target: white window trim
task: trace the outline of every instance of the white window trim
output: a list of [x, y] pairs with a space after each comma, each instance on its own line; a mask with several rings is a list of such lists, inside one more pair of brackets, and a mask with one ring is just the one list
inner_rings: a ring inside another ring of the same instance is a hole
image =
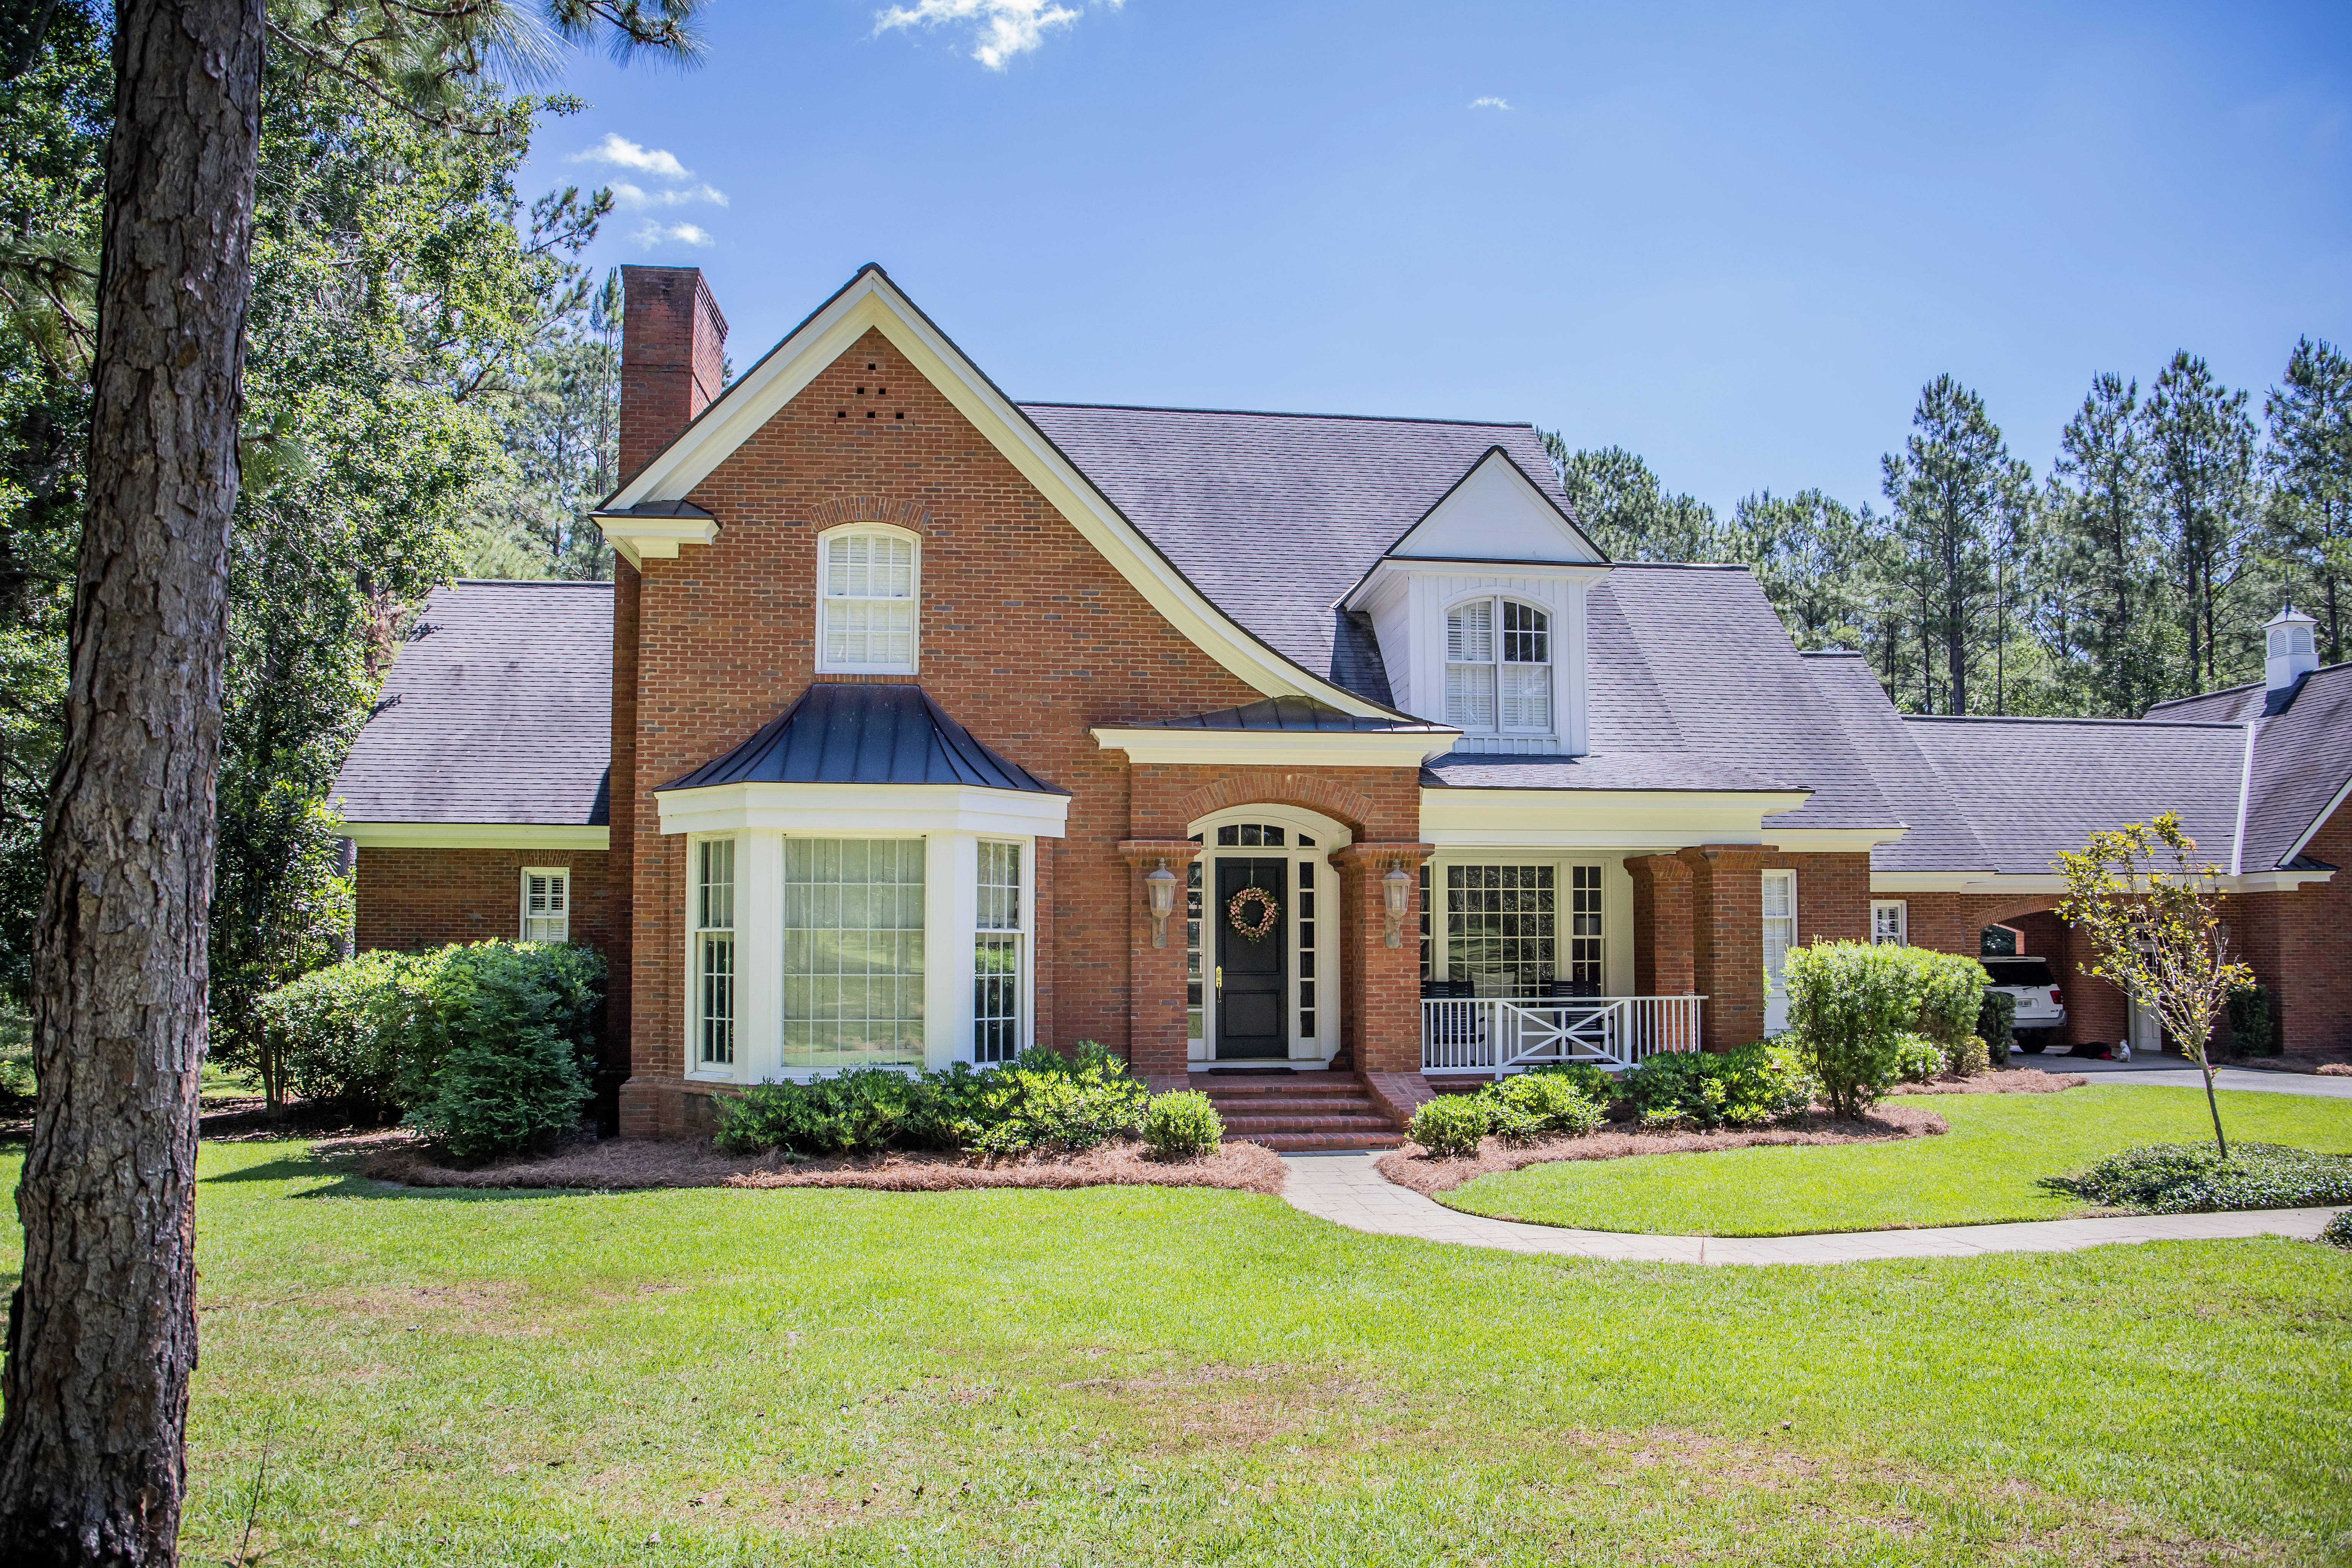
[[[744, 962], [747, 952], [742, 938], [741, 908], [743, 856], [741, 845], [733, 834], [698, 836], [689, 839], [687, 857], [688, 1032], [687, 1041], [688, 1076], [730, 1081], [736, 1079], [744, 1054]], [[730, 1032], [732, 1060], [724, 1064], [705, 1063], [700, 1053], [704, 1018], [702, 1007], [701, 938], [706, 931], [718, 929], [700, 925], [700, 861], [704, 845], [721, 841], [737, 845], [730, 895], [734, 919], [727, 929], [734, 937], [734, 966], [731, 980], [732, 1019]]]
[[[980, 936], [1013, 934], [1017, 937], [1018, 967], [1015, 980], [1018, 1014], [1015, 1052], [1029, 1050], [1034, 1045], [1035, 997], [1034, 969], [1035, 945], [1034, 908], [1037, 850], [1035, 839], [982, 835], [974, 837], [973, 915], [971, 943], [976, 973], [976, 948]], [[989, 843], [1010, 844], [1018, 852], [1020, 871], [1018, 929], [1012, 932], [980, 926], [977, 918], [977, 847]], [[978, 1065], [978, 1021], [976, 1013], [965, 1021], [962, 1059]]]
[[1890, 945], [1909, 946], [1907, 931], [1907, 900], [1872, 900], [1870, 935], [1874, 945], [1879, 942], [1879, 917], [1882, 910], [1893, 910], [1895, 914], [1895, 942]]
[[[1436, 632], [1441, 678], [1457, 662], [1449, 656], [1450, 620], [1462, 606], [1485, 601], [1492, 605], [1493, 659], [1486, 664], [1495, 673], [1494, 708], [1496, 722], [1491, 728], [1473, 728], [1454, 719], [1444, 686], [1439, 689], [1437, 705], [1446, 723], [1458, 725], [1465, 735], [1523, 740], [1557, 740], [1560, 732], [1561, 699], [1560, 612], [1550, 605], [1517, 594], [1486, 591], [1456, 596], [1443, 605]], [[1551, 722], [1541, 728], [1513, 728], [1503, 725], [1504, 700], [1502, 689], [1505, 640], [1505, 606], [1513, 603], [1543, 617], [1548, 658], [1540, 666], [1519, 665], [1516, 668], [1540, 668], [1547, 671], [1547, 710]]]
[[[1786, 1031], [1788, 1008], [1784, 959], [1783, 974], [1775, 976], [1768, 969], [1765, 977], [1765, 1031], [1768, 1036]], [[1788, 889], [1788, 952], [1793, 952], [1798, 945], [1801, 931], [1798, 881], [1796, 870], [1789, 868], [1768, 868], [1760, 873], [1762, 879], [1784, 879]], [[1764, 922], [1769, 917], [1761, 917], [1759, 931], [1760, 947]]]
[[[816, 541], [814, 595], [814, 670], [819, 673], [919, 675], [922, 632], [922, 537], [908, 528], [875, 521], [856, 521], [835, 526], [819, 532]], [[826, 589], [826, 558], [830, 544], [835, 539], [861, 534], [887, 537], [907, 542], [911, 547], [910, 583], [910, 658], [906, 664], [834, 662], [827, 658]]]
[[572, 868], [568, 866], [528, 866], [520, 868], [519, 940], [530, 941], [530, 881], [534, 876], [562, 879], [562, 885], [563, 920], [564, 934], [557, 941], [570, 942], [570, 922], [573, 903], [570, 881]]

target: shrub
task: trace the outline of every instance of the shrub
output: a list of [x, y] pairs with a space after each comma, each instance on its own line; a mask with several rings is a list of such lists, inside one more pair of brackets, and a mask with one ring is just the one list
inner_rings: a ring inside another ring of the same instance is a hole
[[1819, 942], [1790, 952], [1786, 970], [1791, 1029], [1832, 1111], [1842, 1116], [1859, 1115], [1920, 1058], [1905, 1058], [1905, 1037], [1930, 1036], [1941, 1067], [1947, 1040], [1957, 1047], [1980, 1009], [1986, 975], [1976, 961], [1910, 948], [1848, 942]]
[[1150, 1096], [1146, 1086], [1127, 1075], [1124, 1061], [1092, 1042], [1084, 1042], [1068, 1058], [1042, 1048], [1026, 1052], [1010, 1065], [972, 1074], [971, 1106], [955, 1123], [956, 1140], [967, 1148], [992, 1157], [1038, 1150], [1081, 1151], [1137, 1131]]
[[2321, 1231], [2318, 1240], [2340, 1247], [2352, 1249], [2352, 1209], [2335, 1215]]
[[442, 949], [423, 956], [398, 982], [415, 1001], [403, 1067], [403, 1093], [412, 1105], [406, 1121], [465, 1160], [520, 1152], [575, 1127], [593, 1093], [593, 1019], [605, 963], [593, 949], [551, 944], [492, 942]]
[[1977, 1026], [1990, 977], [1977, 959], [1922, 948], [1900, 947], [1894, 949], [1908, 971], [1916, 1006], [1915, 1031], [1934, 1041], [1941, 1048], [1948, 1068], [1952, 1066]]
[[[1604, 1118], [1601, 1102], [1583, 1089], [1576, 1076], [1564, 1071], [1543, 1071], [1507, 1078], [1480, 1092], [1488, 1104], [1490, 1121], [1496, 1136], [1521, 1142], [1543, 1134], [1581, 1135], [1594, 1131]], [[1589, 1067], [1585, 1069], [1605, 1085], [1605, 1077]]]
[[1522, 1082], [1538, 1079], [1564, 1080], [1597, 1106], [1606, 1107], [1616, 1095], [1616, 1080], [1601, 1068], [1587, 1062], [1549, 1063], [1535, 1067], [1509, 1080]]
[[977, 1069], [962, 1062], [938, 1072], [910, 1073], [886, 1068], [857, 1068], [804, 1082], [767, 1082], [719, 1100], [716, 1145], [728, 1152], [756, 1153], [778, 1147], [810, 1155], [872, 1152], [886, 1148], [966, 1148], [992, 1156], [1040, 1149], [1080, 1150], [1138, 1130], [1150, 1091], [1125, 1073], [1124, 1061], [1093, 1042], [1084, 1042], [1068, 1056], [1035, 1047], [1005, 1065]]
[[1984, 994], [1978, 1017], [1977, 1033], [1986, 1043], [1990, 1066], [2006, 1067], [2015, 1045], [2014, 1024], [2018, 999], [2010, 994], [1988, 989]]
[[1414, 1112], [1408, 1129], [1410, 1137], [1431, 1153], [1444, 1157], [1475, 1155], [1489, 1125], [1489, 1109], [1481, 1096], [1441, 1094], [1421, 1105]]
[[1947, 1056], [1936, 1041], [1923, 1035], [1907, 1033], [1898, 1037], [1895, 1078], [1900, 1081], [1926, 1083], [1946, 1069]]
[[1811, 1099], [1811, 1085], [1795, 1057], [1785, 1049], [1757, 1042], [1727, 1053], [1677, 1052], [1656, 1054], [1622, 1076], [1616, 1088], [1643, 1125], [1692, 1125], [1706, 1131], [1722, 1126], [1748, 1127], [1804, 1108]]
[[1141, 1122], [1141, 1136], [1151, 1155], [1160, 1160], [1177, 1160], [1204, 1155], [1216, 1150], [1223, 1140], [1223, 1125], [1213, 1101], [1203, 1093], [1189, 1090], [1165, 1093], [1151, 1098]]
[[402, 1080], [411, 1010], [400, 982], [402, 970], [412, 963], [406, 954], [370, 952], [315, 971], [258, 999], [265, 1058], [274, 1063], [279, 1083], [305, 1100], [339, 1101], [360, 1120], [386, 1121], [395, 1119], [403, 1106]]
[[1970, 1035], [1955, 1050], [1947, 1053], [1947, 1068], [1954, 1076], [1965, 1079], [1980, 1075], [1989, 1071], [1991, 1066], [1989, 1045], [1980, 1036]]
[[952, 1145], [954, 1113], [939, 1075], [912, 1075], [887, 1068], [870, 1066], [803, 1082], [768, 1082], [719, 1099], [717, 1146], [730, 1152], [751, 1153], [779, 1147], [811, 1155], [872, 1152], [888, 1147], [933, 1147]]
[[2231, 995], [2226, 1005], [2231, 1033], [2231, 1054], [2239, 1057], [2279, 1055], [2270, 992], [2258, 984]]
[[2352, 1205], [2352, 1157], [2266, 1143], [2239, 1144], [2225, 1160], [2210, 1145], [2159, 1144], [2129, 1149], [2110, 1156], [2074, 1177], [2053, 1179], [2048, 1184], [2105, 1205], [2152, 1213], [2181, 1213]]

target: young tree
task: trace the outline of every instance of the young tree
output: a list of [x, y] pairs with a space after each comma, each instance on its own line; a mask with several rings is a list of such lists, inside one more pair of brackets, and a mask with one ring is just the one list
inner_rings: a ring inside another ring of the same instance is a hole
[[[1988, 417], [1981, 397], [1946, 374], [1923, 388], [1905, 452], [1883, 457], [1884, 491], [1893, 509], [1894, 532], [1902, 549], [1899, 579], [1916, 609], [1923, 666], [1942, 665], [1946, 712], [1971, 712], [1969, 679], [1998, 606], [1996, 561], [2012, 553], [2032, 499], [2032, 475], [2026, 465], [2010, 457], [1999, 428]], [[1923, 693], [1925, 711], [1936, 710], [1931, 676]]]
[[[90, 435], [60, 761], [43, 831], [45, 889], [33, 941], [32, 1008], [39, 1099], [16, 1199], [26, 1246], [0, 1378], [0, 1562], [142, 1564], [173, 1561], [184, 1479], [184, 1426], [194, 1349], [193, 1201], [197, 1078], [206, 1042], [207, 916], [213, 884], [230, 522], [239, 480], [243, 364], [266, 37], [388, 101], [444, 101], [493, 54], [526, 42], [516, 11], [489, 0], [436, 9], [294, 3], [274, 26], [260, 0], [121, 0], [115, 14], [113, 102], [91, 367]], [[683, 47], [692, 0], [549, 0], [561, 30], [612, 29], [617, 47]]]
[[2153, 384], [2142, 413], [2153, 479], [2158, 536], [2169, 564], [2174, 613], [2180, 618], [2188, 644], [2188, 667], [2169, 695], [2183, 695], [2221, 684], [2219, 646], [2231, 590], [2254, 560], [2252, 551], [2260, 509], [2253, 481], [2255, 435], [2246, 393], [2221, 386], [2201, 359], [2180, 351]]
[[2280, 384], [2266, 397], [2265, 413], [2271, 434], [2270, 465], [2279, 497], [2287, 509], [2283, 532], [2290, 551], [2318, 583], [2329, 663], [2345, 658], [2346, 585], [2352, 577], [2352, 359], [2330, 343], [2305, 337], [2297, 341]]
[[2090, 972], [2115, 983], [2133, 1000], [2157, 1013], [2168, 1035], [2194, 1056], [2203, 1075], [2218, 1150], [2225, 1160], [2229, 1152], [2215, 1096], [2209, 1043], [2217, 1018], [2231, 995], [2255, 984], [2252, 968], [2231, 958], [2227, 934], [2218, 910], [2219, 868], [2196, 862], [2197, 845], [2169, 811], [2147, 823], [2094, 834], [2083, 850], [2061, 854], [2059, 867], [2068, 889], [2057, 912], [2090, 938], [2096, 954]]

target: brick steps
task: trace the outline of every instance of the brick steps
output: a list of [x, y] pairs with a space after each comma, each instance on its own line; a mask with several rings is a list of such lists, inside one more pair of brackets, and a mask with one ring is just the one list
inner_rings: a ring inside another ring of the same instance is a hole
[[1402, 1135], [1372, 1101], [1363, 1084], [1351, 1075], [1273, 1072], [1257, 1074], [1195, 1074], [1192, 1082], [1215, 1103], [1229, 1138], [1255, 1142], [1280, 1152], [1394, 1148], [1403, 1142]]

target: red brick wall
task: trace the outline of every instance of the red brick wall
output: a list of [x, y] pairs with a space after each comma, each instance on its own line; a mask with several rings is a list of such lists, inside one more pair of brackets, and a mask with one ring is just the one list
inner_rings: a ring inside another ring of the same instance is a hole
[[[1177, 632], [877, 333], [867, 333], [696, 488], [690, 499], [720, 520], [716, 543], [645, 563], [639, 593], [633, 788], [616, 766], [614, 816], [634, 816], [633, 1057], [640, 1094], [682, 1089], [685, 999], [678, 994], [684, 898], [682, 840], [662, 837], [651, 788], [734, 746], [791, 703], [814, 676], [816, 537], [830, 526], [858, 520], [889, 521], [921, 536], [919, 684], [981, 741], [1073, 794], [1065, 839], [1041, 841], [1037, 966], [1040, 1040], [1056, 1046], [1089, 1038], [1129, 1051], [1138, 953], [1177, 954], [1175, 1004], [1181, 1017], [1181, 949], [1149, 950], [1139, 872], [1120, 857], [1123, 839], [1183, 836], [1185, 797], [1221, 782], [1204, 770], [1171, 770], [1131, 787], [1123, 754], [1101, 750], [1087, 731], [1249, 702], [1259, 697]], [[1374, 835], [1410, 841], [1418, 836], [1414, 771], [1362, 769], [1299, 783], [1285, 797], [1320, 808], [1352, 795]]]
[[2339, 809], [2314, 837], [2304, 853], [2320, 861], [2343, 868], [2328, 882], [2309, 884], [2291, 891], [2250, 895], [2228, 900], [2232, 939], [2263, 984], [2272, 991], [2274, 1017], [2284, 1051], [2300, 1057], [2352, 1058], [2352, 811]]
[[1763, 860], [1763, 868], [1795, 870], [1799, 945], [1824, 941], [1867, 941], [1869, 937], [1869, 858], [1866, 853], [1824, 854], [1785, 854], [1775, 852]]
[[631, 478], [663, 449], [720, 391], [727, 326], [698, 268], [623, 267], [624, 307], [622, 390], [618, 453], [620, 473]]
[[1765, 1020], [1761, 917], [1761, 873], [1773, 851], [1759, 846], [1709, 845], [1683, 849], [1678, 854], [1692, 868], [1693, 977], [1695, 992], [1706, 997], [1702, 1016], [1702, 1041], [1707, 1050], [1728, 1050], [1760, 1038]]
[[2065, 1044], [2112, 1044], [2127, 1037], [2128, 1005], [2120, 989], [2088, 971], [2095, 956], [2089, 944], [2050, 910], [2059, 895], [2021, 898], [2014, 895], [1914, 893], [1899, 895], [1906, 902], [1908, 940], [1915, 945], [1975, 957], [1980, 954], [1982, 928], [2005, 924], [2021, 931], [2021, 952], [2050, 960], [2063, 989], [2068, 1019], [2061, 1037]]
[[612, 955], [614, 910], [606, 876], [606, 851], [362, 847], [358, 852], [355, 944], [360, 949], [409, 950], [489, 940], [517, 940], [520, 935], [520, 874], [523, 867], [568, 867], [572, 872], [571, 938]]

